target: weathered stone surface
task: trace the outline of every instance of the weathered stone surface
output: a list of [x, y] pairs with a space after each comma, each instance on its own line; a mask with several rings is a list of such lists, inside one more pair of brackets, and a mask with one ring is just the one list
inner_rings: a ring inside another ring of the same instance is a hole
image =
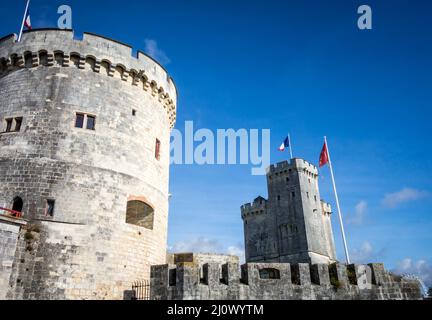
[[[17, 43], [13, 37], [3, 39], [0, 44], [0, 205], [11, 208], [13, 199], [18, 196], [24, 200], [24, 218], [39, 229], [27, 241], [23, 230], [18, 238], [9, 284], [0, 288], [9, 288], [7, 299], [123, 299], [125, 290], [130, 290], [133, 281], [150, 278], [150, 265], [165, 263], [167, 237], [170, 128], [175, 124], [177, 92], [173, 81], [159, 64], [142, 54], [134, 58], [130, 47], [96, 35], [85, 34], [83, 40], [75, 40], [72, 31], [44, 30], [25, 33], [21, 42]], [[126, 223], [126, 209], [128, 200], [144, 201], [154, 209], [153, 229]], [[95, 130], [75, 128], [76, 112], [96, 116]], [[5, 119], [22, 117], [21, 131], [6, 133]], [[55, 199], [54, 217], [46, 215], [46, 203], [47, 199]], [[156, 160], [155, 151], [156, 138], [161, 142], [160, 158]]]
[[[157, 300], [216, 300], [220, 299], [241, 300], [403, 300], [414, 300], [422, 298], [420, 284], [416, 281], [403, 278], [395, 280], [387, 271], [381, 269], [381, 276], [389, 281], [378, 283], [368, 270], [371, 270], [370, 266], [360, 265], [350, 265], [348, 269], [353, 271], [360, 284], [352, 284], [348, 282], [346, 266], [339, 264], [328, 265], [318, 264], [313, 265], [303, 264], [271, 263], [249, 263], [241, 266], [241, 276], [238, 264], [228, 263], [229, 268], [225, 269], [223, 277], [219, 280], [219, 272], [224, 269], [224, 262], [218, 264], [213, 260], [224, 260], [217, 256], [209, 263], [193, 257], [191, 262], [180, 262], [176, 265], [164, 265], [152, 266], [151, 287], [151, 298]], [[176, 282], [169, 281], [170, 270], [176, 270]], [[226, 260], [234, 259], [227, 256]], [[227, 283], [224, 279], [229, 279]]]

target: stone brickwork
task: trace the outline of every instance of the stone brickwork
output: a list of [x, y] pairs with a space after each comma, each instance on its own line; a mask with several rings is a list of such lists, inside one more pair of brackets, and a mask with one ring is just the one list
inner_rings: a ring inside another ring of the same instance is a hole
[[[11, 299], [122, 299], [124, 291], [130, 290], [133, 281], [149, 279], [151, 265], [165, 263], [166, 255], [169, 184], [169, 155], [170, 129], [175, 125], [177, 92], [173, 80], [158, 63], [140, 52], [133, 58], [131, 47], [87, 32], [80, 41], [71, 31], [57, 30], [35, 30], [24, 34], [21, 42], [17, 43], [14, 35], [0, 39], [0, 206], [11, 209], [17, 196], [23, 200], [23, 219], [27, 220], [32, 231], [21, 234], [15, 254], [7, 297]], [[128, 201], [144, 201], [155, 215], [142, 226], [126, 223]], [[77, 114], [95, 117], [95, 129], [76, 128]], [[19, 132], [8, 130], [7, 119], [23, 119]], [[55, 201], [54, 215], [47, 214], [48, 200]], [[160, 154], [156, 154], [156, 141], [160, 143]]]
[[[241, 266], [241, 272], [237, 257], [228, 257], [224, 259], [218, 256], [214, 259], [208, 257], [208, 263], [198, 257], [194, 258], [189, 254], [188, 261], [178, 263], [174, 265], [165, 265], [153, 266], [151, 272], [151, 299], [156, 300], [300, 300], [417, 300], [422, 299], [420, 285], [418, 281], [395, 276], [386, 271], [382, 264], [357, 265], [328, 264], [249, 263]], [[221, 263], [215, 261], [226, 261]]]
[[318, 185], [318, 169], [303, 159], [293, 159], [290, 164], [286, 161], [270, 167], [267, 172], [268, 200], [259, 196], [254, 202], [241, 206], [241, 213], [244, 223], [246, 262], [276, 262], [299, 263], [330, 263], [336, 261], [336, 256], [331, 221], [331, 206], [321, 200]]
[[19, 236], [22, 227], [26, 225], [26, 222], [22, 220], [4, 216], [0, 216], [0, 300], [6, 299], [6, 296], [9, 289], [9, 283], [12, 272], [15, 259], [15, 253], [17, 249]]

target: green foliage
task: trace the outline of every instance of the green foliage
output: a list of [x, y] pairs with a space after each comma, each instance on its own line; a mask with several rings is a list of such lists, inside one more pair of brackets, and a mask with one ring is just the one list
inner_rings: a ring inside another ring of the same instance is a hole
[[27, 241], [30, 241], [34, 239], [34, 236], [31, 231], [27, 231], [24, 236]]
[[332, 286], [336, 289], [337, 289], [341, 288], [342, 284], [341, 283], [336, 277], [332, 276], [331, 278], [330, 276], [330, 282]]
[[356, 274], [354, 270], [350, 268], [347, 269], [347, 274], [349, 281], [351, 284], [355, 284], [356, 282]]
[[401, 282], [402, 280], [402, 276], [392, 273], [390, 273], [391, 276], [395, 282]]

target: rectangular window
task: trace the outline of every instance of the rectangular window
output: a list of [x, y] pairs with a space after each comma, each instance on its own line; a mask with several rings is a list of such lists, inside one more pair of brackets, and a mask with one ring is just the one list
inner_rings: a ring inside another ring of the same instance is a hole
[[160, 160], [160, 152], [161, 144], [160, 140], [156, 139], [155, 154], [155, 158], [158, 160]]
[[22, 124], [23, 118], [15, 118], [15, 132], [20, 132]]
[[292, 192], [292, 198], [295, 198], [295, 192]]
[[54, 215], [55, 204], [55, 200], [51, 199], [47, 199], [46, 208], [46, 216], [48, 216], [53, 217]]
[[137, 112], [134, 108], [132, 111], [132, 115], [135, 116], [136, 116]]
[[86, 126], [88, 130], [95, 130], [95, 124], [96, 120], [95, 116], [93, 116], [87, 115], [87, 126]]
[[5, 132], [10, 132], [12, 131], [12, 127], [13, 119], [8, 119], [4, 120], [6, 121], [6, 128]]
[[78, 128], [83, 128], [84, 126], [84, 116], [85, 118], [84, 114], [81, 114], [77, 113], [76, 116], [75, 127]]

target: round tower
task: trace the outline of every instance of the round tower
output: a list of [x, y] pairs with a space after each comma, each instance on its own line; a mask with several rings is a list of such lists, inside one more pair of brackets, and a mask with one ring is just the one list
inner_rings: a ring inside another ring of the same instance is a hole
[[170, 132], [176, 120], [176, 88], [174, 82], [161, 65], [140, 51], [134, 58], [130, 46], [86, 32], [81, 39], [76, 39], [72, 31], [56, 30], [36, 30], [24, 34], [21, 43], [14, 34], [0, 40], [0, 207], [21, 212], [28, 225], [21, 233], [13, 267], [7, 298], [15, 299], [122, 299], [134, 280], [149, 279], [150, 266], [165, 263], [166, 256], [169, 186], [169, 154]]

